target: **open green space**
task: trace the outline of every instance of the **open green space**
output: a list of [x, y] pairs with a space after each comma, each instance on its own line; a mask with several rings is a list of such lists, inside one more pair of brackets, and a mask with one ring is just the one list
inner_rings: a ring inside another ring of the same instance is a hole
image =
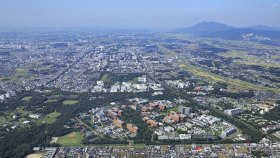
[[109, 81], [108, 76], [109, 78], [109, 74], [104, 74], [101, 79], [103, 82]]
[[201, 76], [208, 77], [217, 82], [222, 82], [220, 81], [225, 82], [226, 80], [224, 78], [218, 75], [210, 73], [207, 71], [203, 71], [203, 69], [199, 67], [192, 65], [187, 62], [180, 60], [178, 60], [178, 61], [180, 65], [178, 66], [183, 67], [189, 68], [188, 69], [187, 71], [191, 72], [195, 75], [197, 76]]
[[135, 149], [142, 150], [146, 150], [146, 147], [145, 146], [141, 146], [139, 147], [134, 147]]
[[177, 112], [178, 111], [178, 107], [173, 107], [175, 108], [171, 108], [166, 111], [168, 112], [173, 111]]
[[165, 46], [157, 45], [160, 51], [161, 52], [165, 54], [166, 55], [172, 56], [176, 56], [178, 54], [176, 52], [164, 47]]
[[57, 112], [52, 112], [54, 113], [47, 114], [45, 118], [44, 116], [44, 118], [37, 121], [37, 123], [41, 123], [45, 121], [45, 123], [50, 124], [51, 124], [57, 120], [56, 117], [61, 115], [61, 113]]
[[242, 147], [241, 147], [237, 149], [241, 152], [246, 152], [247, 154], [248, 150], [246, 148]]
[[56, 102], [58, 100], [54, 99], [50, 99], [50, 100], [45, 101], [45, 103], [50, 102]]
[[29, 70], [27, 69], [17, 69], [17, 71], [14, 75], [6, 77], [5, 79], [18, 79], [20, 77], [25, 75]]
[[63, 146], [77, 146], [81, 145], [81, 140], [82, 142], [83, 136], [82, 137], [81, 132], [75, 132], [71, 133], [61, 137], [59, 137], [58, 142], [60, 144]]
[[29, 101], [29, 99], [33, 98], [30, 96], [26, 97], [25, 97], [20, 100]]
[[70, 105], [75, 104], [79, 102], [78, 100], [67, 100], [63, 101], [63, 104], [69, 104]]

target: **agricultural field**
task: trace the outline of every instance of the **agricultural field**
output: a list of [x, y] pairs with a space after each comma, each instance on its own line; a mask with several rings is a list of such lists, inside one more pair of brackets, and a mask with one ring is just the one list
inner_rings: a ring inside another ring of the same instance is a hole
[[82, 137], [81, 132], [74, 132], [72, 133], [71, 133], [67, 135], [60, 137], [59, 138], [57, 143], [61, 144], [63, 146], [77, 146], [81, 145], [81, 140], [82, 142], [83, 136]]
[[28, 69], [23, 69], [19, 68], [18, 70], [17, 68], [17, 71], [14, 75], [6, 77], [5, 79], [19, 79], [19, 77], [24, 76], [28, 71]]
[[241, 61], [233, 61], [236, 63], [250, 65], [256, 65], [266, 67], [266, 68], [271, 67], [275, 67], [279, 68], [280, 66], [280, 64], [272, 63], [257, 61], [259, 62], [255, 62]]
[[232, 89], [249, 90], [258, 90], [263, 89], [261, 90], [276, 92], [280, 92], [280, 90], [275, 88], [263, 87], [265, 86], [260, 85], [256, 85], [245, 81], [234, 79], [228, 79], [222, 76], [221, 76], [204, 71], [203, 68], [198, 67], [190, 64], [181, 60], [178, 60], [180, 64], [181, 64], [187, 67], [188, 69], [187, 71], [191, 72], [195, 75], [198, 76], [203, 76], [211, 78], [213, 81], [218, 82], [225, 82], [228, 84], [228, 88]]

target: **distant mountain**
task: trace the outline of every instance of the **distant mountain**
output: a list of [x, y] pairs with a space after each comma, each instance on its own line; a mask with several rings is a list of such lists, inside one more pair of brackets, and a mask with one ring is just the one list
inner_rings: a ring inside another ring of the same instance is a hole
[[216, 37], [229, 40], [233, 40], [250, 39], [264, 40], [268, 40], [272, 39], [276, 40], [280, 39], [280, 31], [264, 31], [252, 29], [231, 29], [231, 30], [215, 32], [205, 36], [213, 38]]
[[266, 31], [280, 31], [280, 28], [275, 27], [271, 27], [263, 25], [253, 25], [255, 26], [244, 27], [240, 29], [252, 29]]
[[200, 23], [199, 23], [193, 26], [188, 28], [178, 29], [177, 28], [176, 32], [184, 33], [197, 34], [209, 34], [214, 32], [230, 30], [230, 29], [234, 29], [235, 28], [221, 23], [213, 22], [202, 22]]

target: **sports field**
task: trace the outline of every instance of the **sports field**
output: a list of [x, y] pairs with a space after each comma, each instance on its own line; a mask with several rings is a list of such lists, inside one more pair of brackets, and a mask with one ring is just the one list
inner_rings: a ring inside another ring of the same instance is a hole
[[45, 154], [45, 152], [41, 152], [37, 153], [34, 153], [27, 156], [25, 157], [28, 158], [42, 158]]
[[60, 137], [59, 138], [57, 142], [58, 143], [62, 145], [63, 146], [77, 146], [81, 145], [81, 140], [83, 139], [83, 135], [82, 137], [81, 132], [75, 132], [71, 133], [67, 135]]

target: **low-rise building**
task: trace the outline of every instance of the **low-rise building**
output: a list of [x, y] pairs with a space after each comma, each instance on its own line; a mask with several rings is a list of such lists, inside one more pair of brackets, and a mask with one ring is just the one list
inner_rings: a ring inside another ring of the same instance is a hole
[[38, 119], [42, 117], [41, 116], [37, 114], [30, 114], [29, 117], [32, 118]]

